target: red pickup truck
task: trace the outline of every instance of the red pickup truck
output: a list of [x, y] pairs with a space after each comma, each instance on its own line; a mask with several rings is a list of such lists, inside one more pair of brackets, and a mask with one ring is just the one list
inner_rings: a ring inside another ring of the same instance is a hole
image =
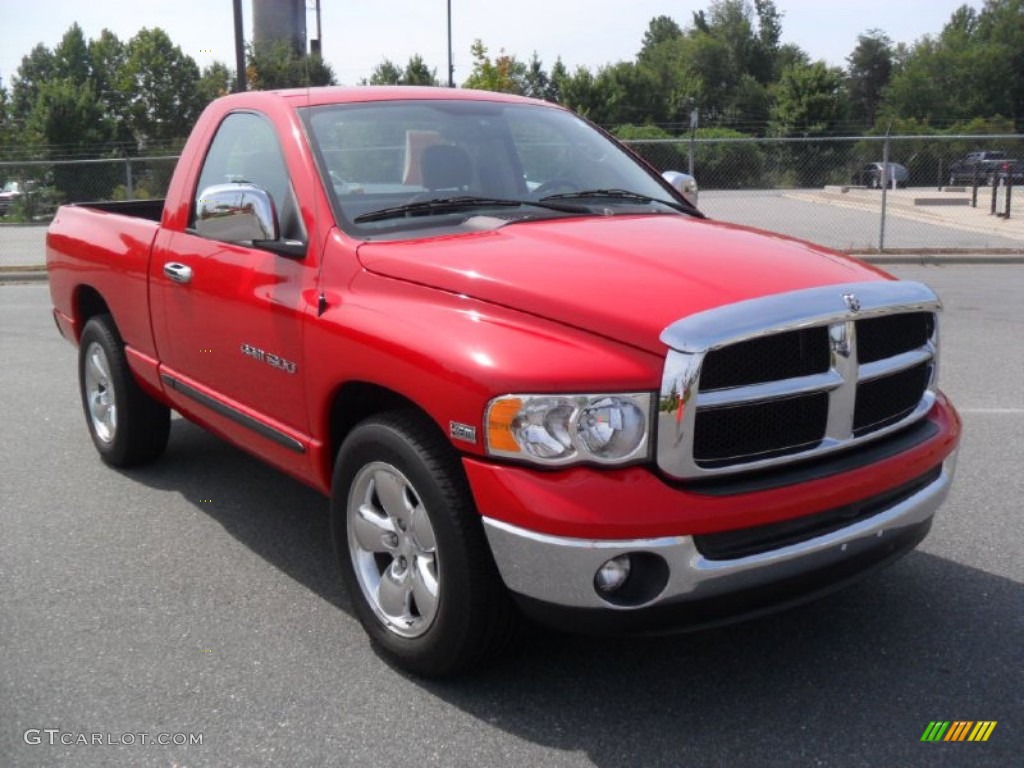
[[447, 89], [357, 88], [248, 93], [225, 97], [208, 107], [188, 140], [165, 200], [61, 207], [48, 233], [47, 258], [56, 324], [78, 346], [81, 394], [88, 429], [103, 461], [119, 467], [153, 461], [167, 445], [171, 408], [329, 496], [334, 548], [356, 612], [371, 638], [402, 668], [437, 677], [464, 671], [500, 651], [523, 613], [578, 632], [648, 632], [720, 624], [824, 594], [920, 543], [951, 484], [960, 430], [958, 415], [937, 386], [939, 300], [930, 289], [804, 242], [708, 220], [692, 204], [691, 178], [678, 174], [661, 177], [603, 132], [563, 108], [518, 97]]

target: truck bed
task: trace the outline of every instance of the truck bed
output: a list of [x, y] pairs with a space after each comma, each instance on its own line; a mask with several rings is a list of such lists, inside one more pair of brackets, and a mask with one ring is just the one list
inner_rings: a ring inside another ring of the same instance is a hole
[[141, 199], [137, 200], [76, 203], [73, 207], [87, 208], [137, 218], [143, 218], [156, 222], [160, 222], [164, 207], [164, 199]]
[[80, 314], [75, 308], [92, 296], [101, 297], [109, 312], [118, 319], [119, 331], [127, 345], [148, 355], [155, 354], [149, 319], [148, 273], [151, 248], [160, 228], [163, 205], [162, 199], [118, 202], [65, 205], [58, 209], [47, 235], [47, 263], [54, 306], [64, 323], [63, 329], [77, 340], [81, 327], [72, 320]]

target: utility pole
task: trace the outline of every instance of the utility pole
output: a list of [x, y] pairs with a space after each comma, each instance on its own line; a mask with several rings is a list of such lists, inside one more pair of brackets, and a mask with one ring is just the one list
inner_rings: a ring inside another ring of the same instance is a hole
[[448, 88], [454, 88], [454, 69], [452, 49], [452, 27], [451, 4], [451, 0], [447, 0], [447, 27], [448, 49]]
[[311, 52], [322, 56], [322, 40], [321, 17], [321, 7], [320, 0], [315, 0], [316, 30], [316, 49]]
[[236, 65], [236, 73], [235, 92], [243, 92], [247, 90], [247, 83], [242, 14], [242, 4], [241, 0], [233, 0]]

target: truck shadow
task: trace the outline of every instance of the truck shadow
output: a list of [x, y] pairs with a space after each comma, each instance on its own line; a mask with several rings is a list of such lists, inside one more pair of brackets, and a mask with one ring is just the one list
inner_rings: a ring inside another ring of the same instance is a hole
[[[404, 678], [485, 725], [545, 748], [581, 754], [596, 765], [926, 765], [953, 758], [950, 749], [974, 750], [980, 765], [1010, 765], [1020, 756], [1024, 681], [1024, 585], [919, 550], [882, 572], [824, 600], [777, 615], [721, 629], [669, 637], [618, 639], [575, 637], [532, 629], [509, 657], [475, 677], [443, 682]], [[351, 605], [339, 582], [329, 537], [326, 499], [188, 423], [175, 420], [168, 454], [157, 466], [130, 472], [135, 481], [182, 494], [245, 546], [302, 585], [351, 615]], [[924, 745], [919, 740], [930, 720], [994, 720], [1001, 723], [988, 744]]]
[[276, 568], [341, 609], [351, 613], [351, 605], [338, 577], [330, 538], [327, 499], [309, 487], [269, 467], [264, 463], [187, 421], [175, 417], [166, 454], [154, 465], [126, 471], [132, 479], [157, 489], [178, 493], [219, 524], [232, 536]]

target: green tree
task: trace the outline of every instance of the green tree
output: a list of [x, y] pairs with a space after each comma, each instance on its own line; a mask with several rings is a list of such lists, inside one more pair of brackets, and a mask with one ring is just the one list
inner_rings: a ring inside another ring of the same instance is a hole
[[56, 79], [68, 81], [78, 87], [84, 87], [92, 78], [92, 64], [89, 52], [89, 48], [81, 28], [77, 23], [73, 23], [71, 27], [67, 30], [54, 50], [53, 56], [54, 66], [52, 77]]
[[336, 81], [332, 68], [319, 56], [297, 54], [287, 40], [247, 46], [247, 78], [250, 88], [254, 90], [272, 90], [285, 88], [335, 85]]
[[140, 146], [155, 144], [187, 136], [203, 106], [198, 90], [200, 75], [198, 66], [192, 58], [184, 54], [161, 28], [148, 29], [143, 28], [127, 43], [125, 64], [121, 77], [122, 87], [130, 94], [129, 113], [132, 132]]
[[386, 58], [377, 65], [366, 84], [375, 86], [388, 85], [398, 85], [402, 83], [403, 71], [394, 63]]
[[[825, 137], [835, 133], [847, 114], [847, 104], [843, 84], [843, 71], [819, 61], [811, 64], [796, 64], [783, 71], [781, 79], [773, 88], [775, 100], [769, 130], [773, 135], [791, 137]], [[789, 174], [781, 183], [811, 187], [847, 179], [842, 169], [846, 167], [850, 146], [839, 142], [816, 142], [809, 144], [787, 144], [779, 150]]]
[[669, 16], [662, 15], [651, 19], [643, 36], [641, 49], [637, 57], [639, 63], [645, 63], [661, 45], [667, 42], [682, 39], [683, 31], [677, 23]]
[[736, 58], [725, 40], [712, 34], [697, 33], [688, 38], [681, 54], [683, 65], [682, 71], [689, 75], [684, 79], [690, 92], [689, 96], [705, 118], [716, 123], [727, 115], [736, 89], [741, 79], [741, 73], [736, 67]]
[[748, 0], [713, 0], [709, 9], [709, 35], [722, 43], [728, 57], [728, 68], [732, 81], [730, 85], [736, 84], [743, 73], [751, 73], [751, 64], [757, 47], [752, 10]]
[[363, 80], [363, 85], [406, 85], [439, 86], [440, 84], [436, 76], [436, 69], [430, 69], [420, 54], [414, 54], [408, 61], [404, 69], [399, 68], [395, 63], [385, 58], [375, 69], [368, 80]]
[[231, 69], [224, 63], [216, 61], [203, 68], [197, 87], [201, 102], [203, 106], [220, 97], [232, 93], [235, 83], [235, 76]]
[[526, 87], [527, 66], [502, 50], [493, 61], [488, 55], [488, 50], [481, 40], [476, 39], [470, 49], [474, 60], [473, 69], [462, 87], [475, 89], [518, 94], [524, 94]]
[[640, 100], [632, 93], [629, 101], [645, 103], [651, 108], [645, 119], [682, 128], [687, 125], [690, 110], [698, 108], [703, 124], [750, 126], [762, 131], [767, 123], [770, 100], [769, 85], [775, 81], [782, 65], [791, 63], [794, 52], [791, 47], [781, 46], [782, 16], [772, 0], [713, 0], [707, 10], [694, 13], [692, 26], [684, 31], [669, 17], [657, 17], [650, 22], [636, 63], [650, 74], [647, 80], [653, 93]]
[[748, 64], [748, 73], [763, 85], [775, 80], [779, 72], [778, 59], [782, 29], [782, 14], [777, 8], [772, 0], [754, 0], [754, 6], [758, 21], [758, 29], [756, 38]]
[[785, 44], [780, 46], [776, 58], [776, 69], [777, 71], [776, 80], [786, 68], [800, 64], [805, 65], [810, 63], [810, 59], [805, 51], [795, 44]]
[[551, 82], [549, 76], [545, 70], [542, 62], [535, 51], [530, 60], [524, 79], [524, 95], [540, 99], [547, 99], [551, 88]]
[[1024, 0], [987, 0], [980, 12], [966, 5], [958, 9], [937, 37], [924, 37], [909, 48], [894, 55], [895, 65], [889, 85], [884, 91], [881, 112], [887, 117], [913, 117], [947, 125], [954, 121], [1002, 115], [1018, 120], [1024, 118]]
[[15, 120], [26, 121], [36, 105], [42, 85], [55, 78], [55, 62], [53, 53], [41, 43], [35, 46], [30, 53], [23, 57], [12, 83], [12, 112]]
[[[10, 112], [10, 98], [7, 90], [4, 86], [2, 77], [0, 77], [0, 148], [8, 148], [12, 143], [11, 138], [14, 132]], [[0, 152], [0, 160], [4, 159], [2, 150]]]
[[430, 69], [420, 54], [414, 54], [409, 60], [405, 68], [402, 78], [402, 84], [406, 85], [429, 86], [439, 86], [440, 84], [436, 75], [436, 69]]
[[[95, 157], [108, 152], [114, 126], [104, 113], [104, 107], [96, 95], [91, 84], [80, 85], [69, 79], [54, 79], [40, 85], [38, 100], [27, 125], [27, 131], [36, 143], [46, 146], [50, 157]], [[67, 202], [107, 198], [118, 180], [118, 171], [112, 167], [85, 168], [75, 165], [56, 165], [53, 170], [54, 183], [59, 191], [61, 199]]]
[[881, 30], [871, 29], [858, 37], [858, 43], [854, 50], [847, 58], [848, 65], [846, 81], [846, 87], [850, 102], [850, 118], [873, 126], [882, 95], [883, 89], [888, 83], [892, 72], [893, 62], [892, 42]]
[[564, 85], [570, 77], [569, 73], [561, 57], [558, 57], [555, 62], [550, 72], [548, 89], [545, 96], [546, 100], [556, 103], [562, 103], [562, 93]]
[[618, 138], [626, 144], [630, 151], [659, 172], [672, 171], [685, 171], [688, 167], [686, 143], [672, 140], [678, 138], [663, 129], [653, 125], [636, 125], [627, 123], [616, 127], [612, 132]]
[[978, 35], [1000, 55], [1005, 57], [1004, 70], [1008, 77], [1005, 87], [1008, 104], [1005, 111], [997, 109], [993, 112], [1011, 116], [1018, 121], [1024, 120], [1024, 0], [988, 0], [978, 20]]
[[775, 88], [775, 102], [772, 109], [772, 126], [774, 134], [780, 136], [823, 136], [832, 133], [837, 124], [846, 119], [847, 105], [843, 84], [843, 73], [839, 68], [828, 67], [822, 60], [808, 65], [794, 65], [785, 70]]
[[560, 103], [582, 115], [591, 119], [601, 107], [602, 103], [601, 95], [598, 90], [595, 77], [591, 71], [585, 67], [579, 66], [572, 74], [562, 79], [559, 85], [560, 95]]
[[98, 39], [89, 40], [88, 51], [91, 83], [98, 99], [105, 106], [105, 114], [113, 124], [113, 139], [122, 144], [130, 144], [134, 142], [131, 126], [131, 105], [132, 94], [128, 83], [123, 81], [127, 60], [126, 45], [111, 31], [103, 29]]
[[742, 127], [760, 133], [765, 131], [770, 121], [772, 100], [769, 89], [750, 74], [744, 74], [734, 89], [722, 121], [726, 125]]
[[666, 119], [664, 98], [660, 98], [659, 83], [650, 69], [630, 62], [620, 62], [600, 69], [594, 81], [593, 93], [589, 107], [589, 117], [596, 122], [608, 126], [627, 123], [661, 122]]

